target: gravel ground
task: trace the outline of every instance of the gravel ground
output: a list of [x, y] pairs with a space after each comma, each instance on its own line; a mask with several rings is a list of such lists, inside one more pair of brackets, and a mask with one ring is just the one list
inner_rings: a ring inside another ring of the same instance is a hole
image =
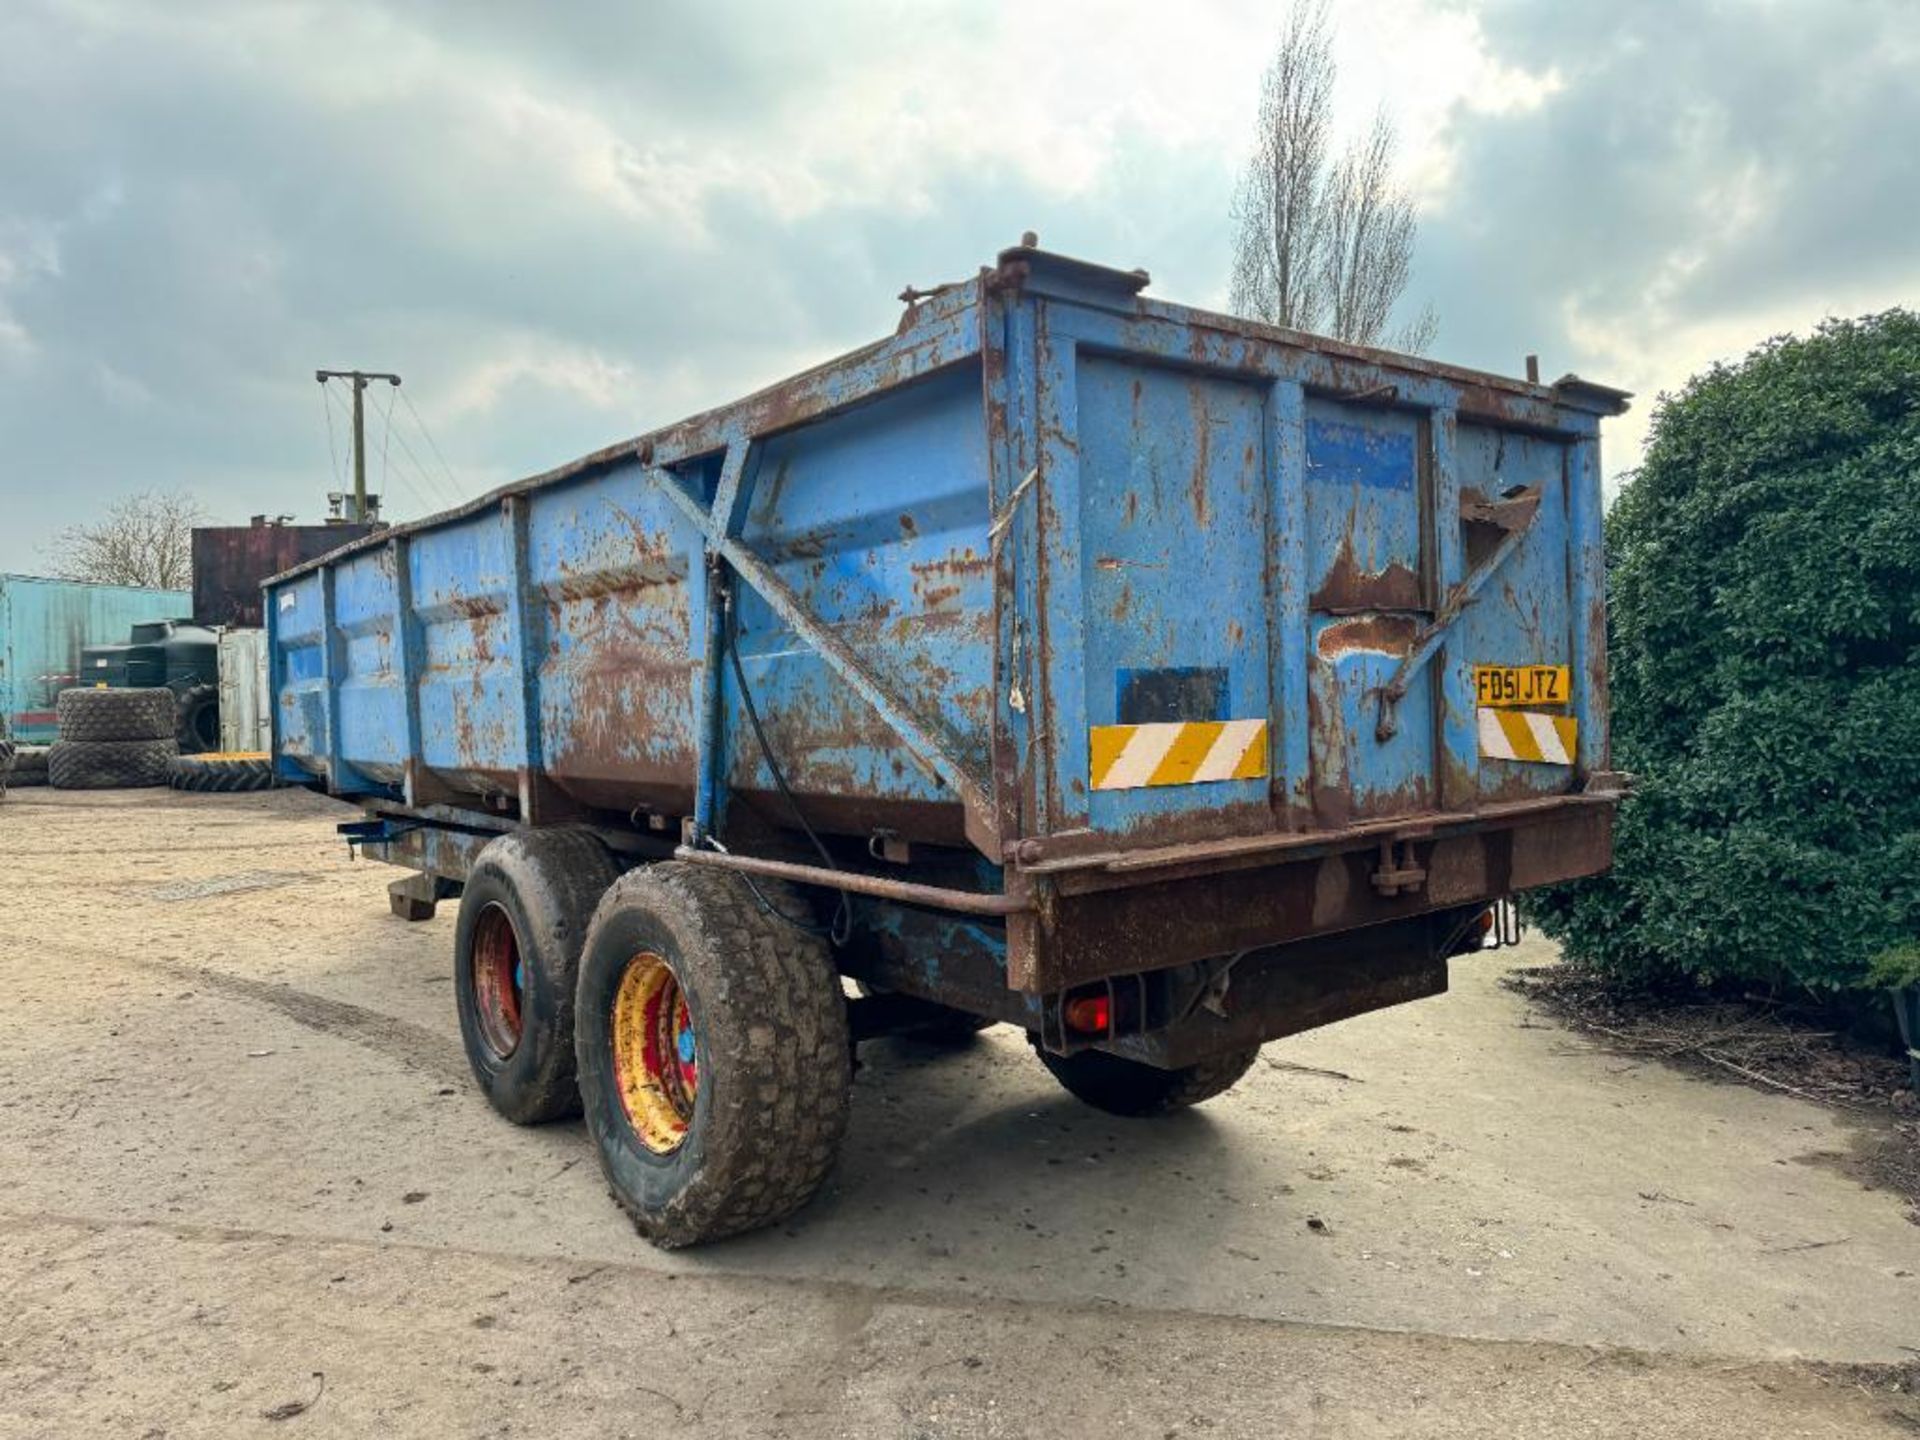
[[958, 1057], [887, 1041], [867, 1048], [845, 1160], [821, 1200], [781, 1230], [708, 1250], [662, 1255], [637, 1240], [605, 1195], [578, 1124], [520, 1131], [497, 1120], [471, 1090], [451, 1008], [450, 911], [414, 926], [386, 914], [386, 868], [350, 862], [331, 827], [350, 813], [300, 791], [235, 797], [27, 790], [0, 801], [0, 960], [9, 983], [9, 1039], [0, 1060], [0, 1435], [530, 1435], [920, 1436], [1622, 1435], [1912, 1435], [1920, 1235], [1897, 1198], [1849, 1172], [1860, 1127], [1800, 1098], [1713, 1083], [1594, 1043], [1537, 1014], [1498, 983], [1508, 968], [1552, 959], [1540, 943], [1458, 964], [1451, 995], [1280, 1043], [1232, 1096], [1167, 1122], [1123, 1125], [1067, 1100], [1004, 1028]]

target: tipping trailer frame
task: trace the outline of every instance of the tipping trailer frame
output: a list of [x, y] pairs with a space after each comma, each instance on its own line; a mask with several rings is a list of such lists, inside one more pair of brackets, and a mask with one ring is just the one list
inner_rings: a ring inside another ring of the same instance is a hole
[[[381, 532], [267, 581], [269, 627], [307, 626], [305, 651], [277, 636], [270, 655], [278, 773], [362, 802], [369, 818], [342, 828], [360, 852], [419, 872], [396, 887], [395, 910], [418, 916], [458, 890], [487, 842], [524, 826], [587, 825], [628, 865], [667, 859], [799, 884], [824, 907], [841, 893], [862, 897], [858, 923], [835, 957], [842, 971], [894, 992], [1023, 1025], [1047, 1050], [1097, 1049], [1163, 1067], [1445, 989], [1445, 965], [1490, 903], [1514, 891], [1604, 870], [1621, 778], [1609, 769], [1598, 422], [1623, 410], [1626, 394], [1570, 376], [1545, 387], [1146, 299], [1144, 271], [1119, 271], [1020, 245], [970, 280], [912, 296], [896, 334], [759, 393], [496, 491], [446, 514]], [[1083, 482], [1074, 377], [1112, 360], [1188, 387], [1200, 449], [1231, 407], [1249, 405], [1248, 474], [1264, 477], [1266, 762], [1253, 798], [1227, 806], [1176, 804], [1146, 792], [1117, 823], [1095, 824], [1083, 729], [1097, 708], [1078, 637], [1049, 634], [1091, 603], [1072, 486]], [[934, 714], [748, 534], [750, 512], [771, 483], [766, 456], [797, 434], [976, 367], [984, 413], [985, 556], [991, 665], [983, 734], [956, 733], [954, 710]], [[544, 494], [636, 466], [699, 538], [688, 636], [693, 732], [689, 794], [617, 811], [584, 802], [543, 753], [540, 588], [529, 577], [533, 504]], [[768, 628], [796, 641], [894, 737], [926, 802], [896, 807], [921, 825], [914, 834], [834, 813], [812, 846], [771, 801], [742, 805], [740, 696], [727, 674], [728, 625], [752, 603]], [[491, 514], [505, 517], [510, 575], [494, 633], [519, 658], [518, 761], [505, 777], [428, 763], [420, 687], [434, 660], [416, 614], [409, 551], [420, 536]], [[1564, 579], [1553, 643], [1573, 685], [1561, 707], [1570, 761], [1546, 776], [1487, 759], [1472, 662], [1540, 657], [1463, 655], [1459, 637], [1546, 526]], [[1402, 558], [1373, 570], [1349, 543], [1310, 594], [1317, 520], [1302, 481], [1315, 437], [1370, 414], [1406, 442], [1414, 518]], [[356, 557], [384, 552], [394, 584], [389, 666], [400, 700], [398, 760], [376, 766], [343, 738], [342, 702], [366, 628], [343, 630], [337, 588]], [[1466, 446], [1508, 442], [1545, 480], [1493, 495], [1460, 483]], [[1070, 998], [1105, 995], [1104, 1029], [1078, 1032], [1064, 1018]], [[1341, 689], [1312, 686], [1363, 651], [1371, 668]], [[1379, 759], [1424, 744], [1427, 772]]]

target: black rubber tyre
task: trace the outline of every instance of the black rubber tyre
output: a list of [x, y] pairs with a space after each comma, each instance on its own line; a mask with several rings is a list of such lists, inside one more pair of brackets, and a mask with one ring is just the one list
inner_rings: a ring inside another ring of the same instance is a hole
[[619, 867], [603, 844], [583, 828], [557, 827], [506, 835], [485, 846], [464, 886], [455, 932], [455, 990], [462, 1037], [473, 1075], [495, 1110], [518, 1125], [539, 1124], [579, 1114], [580, 1099], [575, 1080], [574, 999], [580, 952], [598, 901], [619, 876]]
[[270, 758], [264, 755], [195, 754], [178, 756], [168, 763], [168, 782], [174, 789], [200, 793], [238, 793], [270, 790], [278, 785]]
[[48, 782], [53, 788], [75, 790], [141, 788], [167, 785], [169, 762], [177, 754], [174, 740], [164, 739], [96, 741], [58, 741], [50, 748], [48, 758]]
[[15, 744], [15, 754], [11, 773], [6, 776], [4, 783], [7, 788], [46, 786], [48, 782], [47, 759], [47, 746], [21, 745], [16, 742], [9, 742]]
[[177, 696], [175, 734], [180, 754], [194, 754], [218, 751], [220, 744], [219, 701], [217, 686], [209, 684], [196, 684], [180, 692]]
[[[645, 1238], [664, 1249], [704, 1243], [772, 1224], [803, 1206], [819, 1189], [837, 1157], [850, 1109], [851, 1063], [845, 1000], [826, 942], [768, 915], [738, 876], [700, 866], [668, 862], [628, 873], [602, 898], [581, 960], [576, 1028], [580, 1086], [587, 1121], [612, 1193]], [[638, 975], [658, 974], [664, 964], [688, 1018], [677, 1054], [697, 1075], [676, 1142], [666, 1150], [643, 1141], [621, 1083], [636, 1077], [616, 1066], [616, 1052], [632, 1054], [630, 1034], [616, 1035], [616, 1013]], [[801, 899], [783, 886], [760, 882], [772, 905], [799, 914]]]
[[1259, 1047], [1224, 1054], [1188, 1067], [1164, 1070], [1093, 1049], [1062, 1057], [1036, 1045], [1036, 1054], [1060, 1084], [1082, 1102], [1117, 1116], [1138, 1117], [1162, 1115], [1209, 1100], [1227, 1091], [1246, 1074], [1258, 1057]]
[[177, 704], [174, 692], [163, 687], [143, 688], [71, 688], [60, 691], [56, 703], [59, 740], [81, 742], [174, 739], [177, 725]]

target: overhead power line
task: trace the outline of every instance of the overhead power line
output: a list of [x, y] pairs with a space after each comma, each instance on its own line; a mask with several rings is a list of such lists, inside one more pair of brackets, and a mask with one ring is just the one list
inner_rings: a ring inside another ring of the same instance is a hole
[[[432, 485], [430, 476], [415, 467], [422, 485], [413, 484], [404, 470], [394, 468], [393, 475], [413, 498], [422, 515], [444, 508], [445, 503]], [[325, 401], [331, 451], [333, 424], [337, 411], [340, 424], [350, 425], [350, 416], [332, 386], [321, 386]], [[335, 485], [343, 491], [350, 485], [335, 453], [334, 460]], [[383, 438], [381, 481], [384, 487], [387, 477], [388, 459]], [[387, 413], [390, 426], [392, 408], [390, 403]]]
[[444, 480], [433, 472], [419, 457], [408, 442], [404, 429], [394, 431], [394, 439], [400, 447], [402, 453], [416, 468], [424, 483], [428, 483], [438, 492], [450, 492], [451, 498], [439, 503], [451, 508], [460, 504], [464, 498], [455, 482], [449, 476]]
[[456, 494], [456, 503], [462, 496], [458, 481], [439, 448], [425, 422], [409, 396], [403, 394], [401, 398], [447, 477]]
[[323, 420], [326, 427], [329, 445], [330, 463], [330, 477], [337, 488], [345, 490], [344, 473], [340, 466], [334, 431], [334, 407], [330, 390], [322, 385], [321, 394], [323, 405]]
[[392, 417], [394, 405], [394, 398], [399, 392], [399, 387], [395, 385], [389, 388], [389, 398], [383, 417], [381, 461], [381, 480], [383, 492], [387, 485], [388, 457], [392, 428]]
[[401, 376], [390, 372], [334, 371], [321, 369], [315, 371], [315, 378], [324, 388], [331, 379], [345, 379], [352, 383], [352, 424], [353, 430], [354, 504], [353, 521], [364, 525], [368, 519], [366, 472], [364, 405], [364, 392], [368, 384], [375, 381], [384, 381], [396, 389], [401, 385]]

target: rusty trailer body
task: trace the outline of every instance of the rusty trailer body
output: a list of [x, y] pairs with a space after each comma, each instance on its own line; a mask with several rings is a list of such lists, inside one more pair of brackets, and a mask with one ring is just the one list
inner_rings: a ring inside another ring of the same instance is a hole
[[261, 584], [266, 577], [313, 559], [372, 532], [373, 527], [358, 524], [298, 525], [270, 521], [259, 515], [247, 526], [195, 527], [191, 535], [192, 615], [197, 624], [209, 627], [262, 628]]
[[[1615, 788], [1608, 761], [1599, 423], [1625, 396], [1572, 378], [1544, 387], [1284, 331], [1145, 298], [1146, 278], [1021, 246], [972, 279], [912, 299], [895, 335], [770, 389], [277, 575], [265, 588], [279, 772], [366, 804], [355, 843], [423, 873], [424, 900], [455, 891], [480, 844], [516, 827], [588, 825], [629, 865], [666, 857], [796, 882], [826, 916], [846, 902], [835, 963], [880, 987], [1024, 1025], [1052, 1050], [1094, 1046], [1162, 1067], [1440, 989], [1464, 926], [1498, 896], [1605, 868]], [[1095, 991], [1109, 999], [1097, 1034], [1063, 1020], [1068, 1000]]]

